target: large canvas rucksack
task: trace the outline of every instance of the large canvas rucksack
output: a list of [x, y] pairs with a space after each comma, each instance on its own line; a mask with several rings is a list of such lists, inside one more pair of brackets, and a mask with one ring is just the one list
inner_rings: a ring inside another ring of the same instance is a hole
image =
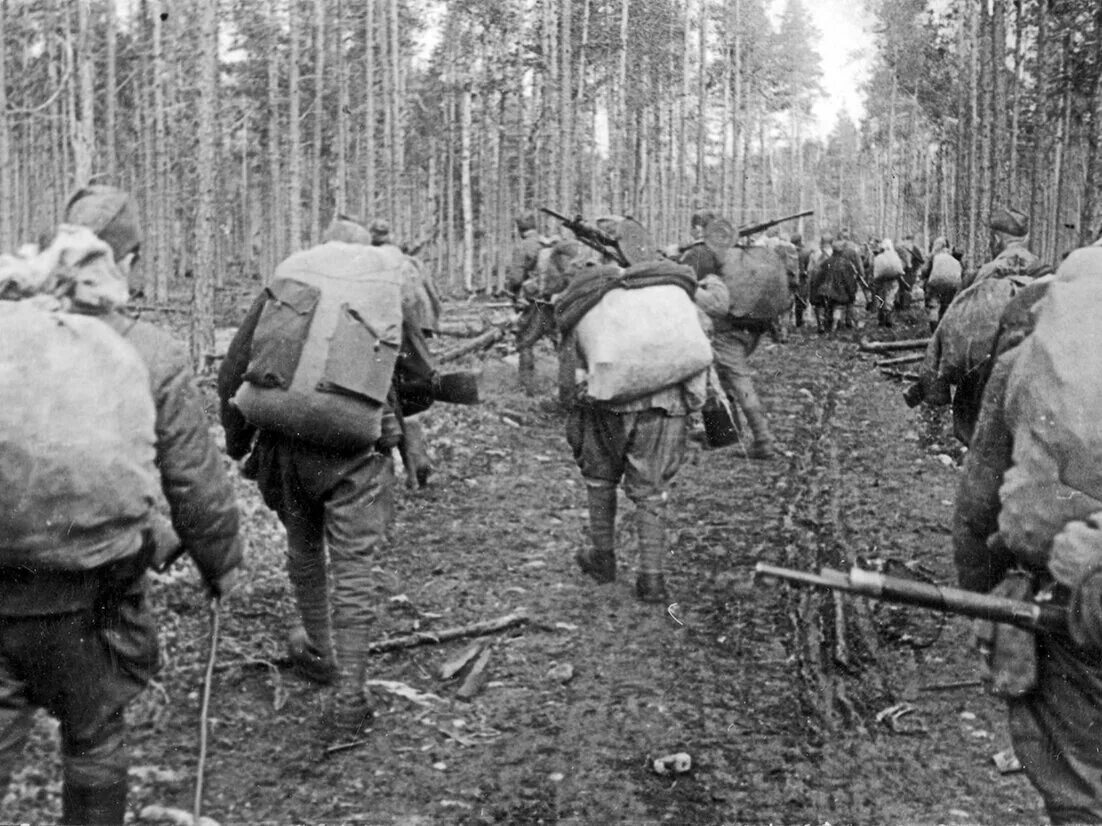
[[147, 369], [135, 348], [100, 319], [47, 309], [33, 300], [0, 302], [0, 567], [26, 567], [30, 569], [87, 570], [111, 561], [121, 552], [116, 539], [121, 528], [144, 525], [152, 513], [159, 489], [159, 477], [155, 465], [155, 410]]
[[726, 250], [721, 270], [722, 277], [730, 293], [730, 315], [734, 318], [747, 321], [770, 322], [786, 312], [792, 300], [789, 291], [788, 269], [786, 265], [786, 253], [781, 247], [755, 246], [735, 246]]
[[[696, 307], [685, 289], [672, 283], [656, 283], [649, 286], [610, 289], [581, 317], [575, 328], [579, 347], [585, 359], [588, 396], [597, 401], [616, 403], [638, 398], [678, 383], [699, 374], [712, 363], [711, 345], [701, 326]], [[666, 270], [682, 271], [686, 268], [663, 263], [648, 262], [630, 267], [626, 272], [632, 278], [660, 277]]]
[[1004, 414], [1013, 434], [1013, 466], [1006, 472], [1001, 490], [1000, 534], [1009, 548], [1024, 554], [1037, 554], [1036, 561], [1045, 562], [1054, 536], [1071, 520], [1081, 520], [1102, 509], [1102, 347], [1102, 329], [1097, 321], [1102, 305], [1102, 246], [1076, 250], [1062, 263], [1044, 298], [1037, 304], [1035, 330], [1021, 343], [1008, 379]]
[[355, 451], [371, 447], [380, 436], [382, 416], [402, 339], [402, 299], [406, 260], [400, 249], [332, 241], [294, 254], [277, 267], [253, 336], [244, 382], [232, 400], [247, 420], [257, 427], [330, 448]]

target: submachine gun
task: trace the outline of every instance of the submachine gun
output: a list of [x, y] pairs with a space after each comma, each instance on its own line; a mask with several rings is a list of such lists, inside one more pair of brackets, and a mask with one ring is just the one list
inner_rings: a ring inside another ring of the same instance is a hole
[[819, 574], [783, 568], [759, 562], [755, 566], [754, 579], [765, 578], [777, 579], [796, 584], [832, 589], [890, 603], [910, 605], [947, 613], [1012, 625], [1034, 632], [1058, 635], [1067, 635], [1067, 614], [1063, 607], [1050, 603], [1024, 601], [889, 576], [878, 572], [854, 567], [848, 574], [824, 567]]
[[705, 229], [703, 238], [688, 245], [683, 250], [694, 245], [702, 243], [715, 253], [721, 256], [729, 247], [739, 245], [742, 239], [759, 233], [785, 222], [809, 216], [814, 214], [814, 210], [807, 210], [782, 217], [743, 226], [735, 228], [727, 219], [718, 218], [710, 222]]
[[635, 264], [654, 259], [657, 255], [649, 234], [639, 222], [629, 217], [618, 220], [617, 236], [611, 235], [593, 224], [587, 223], [581, 215], [571, 219], [564, 215], [544, 207], [539, 207], [540, 211], [558, 220], [566, 228], [570, 230], [578, 241], [615, 261], [618, 266], [625, 268]]

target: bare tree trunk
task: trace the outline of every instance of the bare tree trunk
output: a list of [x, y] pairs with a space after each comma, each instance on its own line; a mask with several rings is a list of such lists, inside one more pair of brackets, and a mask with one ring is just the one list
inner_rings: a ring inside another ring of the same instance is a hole
[[105, 171], [111, 184], [119, 185], [116, 133], [118, 129], [117, 48], [117, 13], [115, 3], [109, 2], [104, 4], [106, 40], [105, 103], [104, 141]]
[[366, 2], [365, 7], [365, 46], [364, 69], [365, 117], [364, 131], [365, 138], [363, 142], [364, 156], [364, 186], [363, 211], [369, 215], [374, 214], [376, 207], [376, 191], [377, 187], [376, 172], [377, 101], [375, 86], [375, 2]]
[[1045, 152], [1044, 129], [1047, 119], [1045, 115], [1048, 79], [1045, 62], [1049, 47], [1048, 26], [1048, 16], [1045, 3], [1037, 3], [1038, 15], [1038, 30], [1035, 54], [1038, 61], [1036, 87], [1034, 101], [1032, 131], [1034, 143], [1031, 161], [1031, 174], [1029, 219], [1031, 232], [1037, 242], [1041, 215], [1041, 197], [1040, 178], [1041, 172], [1045, 167], [1044, 160]]
[[214, 285], [217, 225], [216, 218], [216, 182], [218, 167], [216, 140], [218, 81], [218, 0], [201, 0], [199, 11], [201, 41], [198, 72], [199, 92], [196, 115], [198, 134], [197, 158], [198, 192], [195, 220], [195, 262], [190, 344], [193, 363], [198, 367], [203, 366], [203, 354], [214, 350]]
[[325, 115], [324, 96], [326, 72], [326, 0], [315, 0], [314, 118], [313, 123], [310, 217], [310, 235], [311, 243], [319, 243], [321, 235], [321, 208], [323, 179], [322, 168], [324, 163], [323, 126]]
[[290, 41], [288, 94], [289, 99], [288, 131], [290, 136], [289, 157], [289, 217], [290, 246], [288, 252], [297, 251], [302, 245], [302, 144], [300, 107], [299, 38], [299, 27], [298, 0], [289, 0], [289, 35]]
[[468, 293], [473, 292], [474, 248], [474, 225], [471, 170], [472, 126], [472, 93], [469, 82], [465, 81], [461, 94], [460, 119], [460, 140], [461, 144], [460, 157], [461, 191], [463, 231], [463, 256], [462, 269], [464, 286]]
[[347, 189], [348, 165], [347, 161], [348, 137], [348, 112], [350, 108], [348, 81], [344, 47], [345, 23], [344, 4], [343, 0], [338, 0], [334, 44], [334, 57], [338, 86], [338, 95], [336, 141], [337, 168], [336, 173], [335, 212], [342, 214], [347, 213]]
[[695, 184], [701, 198], [706, 198], [705, 175], [706, 137], [706, 108], [707, 104], [706, 73], [707, 47], [707, 28], [706, 5], [705, 0], [700, 0], [699, 9], [699, 57], [697, 95], [697, 116], [696, 177]]
[[1015, 14], [1014, 61], [1012, 92], [1010, 96], [1011, 102], [1011, 122], [1009, 140], [1009, 156], [1007, 172], [1008, 198], [1017, 205], [1020, 193], [1019, 170], [1019, 149], [1018, 145], [1020, 132], [1022, 73], [1024, 50], [1022, 41], [1024, 25], [1023, 0], [1014, 0]]
[[[1099, 200], [1096, 190], [1102, 177], [1100, 150], [1102, 146], [1102, 71], [1098, 72], [1093, 89], [1087, 121], [1087, 148], [1085, 162], [1085, 174], [1078, 226], [1079, 230], [1078, 241], [1080, 245], [1088, 245], [1099, 237], [1101, 215]], [[1102, 67], [1102, 4], [1097, 4], [1094, 15], [1095, 67]]]
[[972, 4], [969, 14], [969, 120], [968, 171], [969, 197], [967, 213], [967, 239], [966, 268], [973, 268], [977, 266], [977, 214], [979, 206], [980, 178], [978, 166], [979, 158], [979, 21], [980, 12], [979, 4]]
[[[1058, 261], [1061, 231], [1064, 221], [1062, 192], [1066, 175], [1065, 170], [1070, 135], [1071, 105], [1071, 82], [1064, 82], [1061, 111], [1057, 134], [1055, 140], [1054, 177], [1051, 190], [1052, 195], [1050, 207], [1047, 211], [1049, 231], [1046, 245], [1047, 255], [1043, 258], [1048, 261]], [[1062, 79], [1067, 71], [1067, 57], [1070, 47], [1070, 38], [1065, 34], [1064, 47], [1061, 53], [1061, 70], [1058, 76]]]
[[[0, 193], [13, 193], [11, 145], [11, 128], [8, 107], [6, 72], [7, 4], [6, 0], [0, 0]], [[0, 250], [6, 251], [15, 248], [13, 209], [16, 205], [11, 197], [0, 197]]]
[[163, 7], [161, 0], [151, 0], [149, 8], [152, 17], [153, 35], [152, 75], [150, 82], [153, 88], [154, 114], [153, 168], [154, 172], [153, 210], [154, 222], [153, 236], [155, 252], [154, 259], [154, 298], [161, 302], [168, 300], [169, 278], [173, 271], [171, 244], [171, 231], [167, 198], [170, 174], [168, 152], [168, 135], [165, 92], [166, 72], [164, 54], [162, 15]]
[[993, 12], [991, 24], [991, 55], [990, 60], [992, 69], [991, 90], [991, 103], [992, 125], [990, 136], [990, 169], [991, 177], [988, 216], [994, 204], [1003, 202], [1007, 195], [1005, 182], [1004, 161], [1005, 157], [1004, 138], [1007, 127], [1005, 107], [1008, 100], [1008, 87], [1005, 67], [1006, 57], [1006, 17], [1005, 0], [995, 0], [993, 4]]
[[561, 36], [560, 95], [560, 168], [559, 201], [568, 211], [574, 203], [574, 173], [576, 162], [576, 155], [574, 137], [574, 115], [572, 66], [573, 62], [572, 43], [572, 8], [573, 0], [562, 0], [560, 16]]
[[614, 161], [611, 156], [609, 161], [615, 164], [613, 178], [612, 207], [614, 211], [621, 212], [624, 208], [624, 178], [628, 149], [627, 76], [629, 37], [629, 19], [630, 4], [629, 0], [622, 0], [620, 12], [618, 85], [617, 94], [617, 150]]
[[275, 0], [266, 0], [270, 33], [268, 44], [267, 79], [268, 125], [268, 166], [269, 172], [267, 213], [270, 226], [262, 265], [264, 283], [268, 282], [277, 264], [284, 257], [287, 246], [285, 215], [286, 190], [283, 182], [279, 96], [279, 29], [275, 19]]

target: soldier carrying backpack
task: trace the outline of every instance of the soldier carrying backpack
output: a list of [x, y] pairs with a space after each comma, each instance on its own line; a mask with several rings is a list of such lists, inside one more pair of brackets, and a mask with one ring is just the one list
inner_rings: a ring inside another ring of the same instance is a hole
[[[0, 259], [0, 304], [0, 455], [0, 634], [0, 797], [30, 733], [35, 710], [41, 706], [62, 723], [62, 823], [123, 824], [127, 800], [126, 707], [160, 668], [156, 624], [147, 604], [145, 569], [170, 563], [179, 540], [195, 561], [212, 595], [223, 595], [241, 558], [236, 507], [181, 347], [118, 311], [127, 299], [126, 276], [137, 256], [138, 236], [129, 197], [111, 187], [89, 187], [72, 198], [65, 217], [86, 227], [62, 225], [50, 246], [38, 255]], [[160, 519], [156, 504], [167, 499], [175, 532]]]
[[372, 570], [394, 514], [394, 480], [392, 450], [400, 441], [403, 408], [417, 412], [448, 393], [429, 364], [407, 260], [395, 245], [370, 246], [363, 228], [344, 218], [331, 227], [323, 244], [293, 254], [277, 267], [271, 283], [257, 298], [230, 345], [217, 380], [228, 453], [233, 460], [248, 457], [242, 469], [247, 478], [255, 479], [266, 504], [277, 514], [287, 533], [288, 571], [300, 617], [288, 640], [291, 658], [299, 672], [318, 684], [340, 686], [324, 713], [338, 733], [356, 734], [370, 722], [373, 713], [362, 688], [374, 614], [370, 595], [376, 576]]

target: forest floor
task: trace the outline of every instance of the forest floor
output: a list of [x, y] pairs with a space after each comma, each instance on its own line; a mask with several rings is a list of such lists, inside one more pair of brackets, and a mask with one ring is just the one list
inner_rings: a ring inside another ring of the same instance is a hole
[[[992, 756], [1010, 747], [1003, 706], [980, 688], [968, 621], [750, 581], [757, 560], [810, 569], [860, 558], [947, 585], [954, 580], [948, 527], [960, 456], [943, 417], [906, 408], [899, 383], [883, 378], [850, 330], [830, 340], [804, 326], [783, 345], [765, 340], [752, 361], [783, 455], [772, 461], [748, 461], [739, 446], [713, 451], [694, 445], [672, 491], [668, 577], [673, 603], [667, 608], [636, 601], [630, 530], [621, 530], [621, 579], [600, 587], [577, 571], [572, 553], [585, 539], [585, 490], [565, 442], [562, 416], [540, 405], [553, 395], [554, 357], [546, 343], [540, 345], [541, 395], [522, 394], [507, 344], [461, 363], [482, 368], [482, 404], [476, 407], [437, 406], [423, 415], [437, 470], [426, 490], [402, 490], [392, 543], [378, 555], [374, 597], [378, 638], [457, 626], [524, 610], [532, 621], [489, 638], [486, 682], [470, 700], [456, 697], [460, 680], [442, 681], [439, 667], [472, 644], [470, 638], [377, 655], [370, 674], [378, 716], [363, 741], [331, 754], [318, 721], [324, 692], [278, 667], [295, 614], [283, 568], [284, 541], [278, 523], [231, 464], [244, 516], [247, 574], [225, 604], [211, 710], [204, 813], [220, 823], [542, 824], [1008, 824], [1045, 822], [1040, 800], [1022, 773], [1000, 774]], [[151, 803], [190, 811], [197, 763], [199, 706], [208, 646], [208, 613], [191, 566], [181, 565], [152, 588], [166, 653], [163, 673], [133, 708], [130, 820]], [[2, 809], [1, 821], [51, 822], [60, 810], [56, 728], [43, 716]], [[924, 322], [917, 308], [891, 332], [868, 325], [859, 334], [895, 339], [923, 336]], [[652, 760], [675, 751], [691, 755], [691, 771], [656, 775]], [[903, 703], [901, 716], [876, 719], [880, 712]], [[628, 525], [630, 505], [621, 497], [621, 524]]]

